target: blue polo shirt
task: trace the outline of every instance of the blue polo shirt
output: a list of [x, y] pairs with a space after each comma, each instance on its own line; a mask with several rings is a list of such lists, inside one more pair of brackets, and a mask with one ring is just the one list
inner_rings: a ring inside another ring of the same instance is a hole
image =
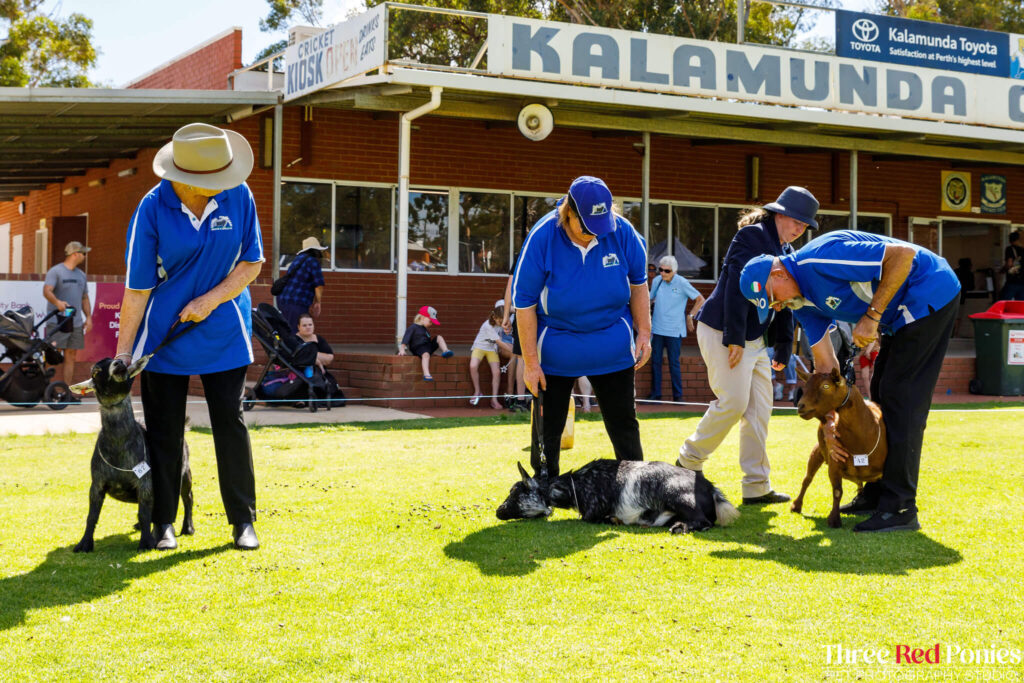
[[[132, 354], [136, 357], [150, 353], [162, 341], [184, 307], [193, 299], [208, 292], [222, 282], [239, 262], [260, 262], [264, 260], [259, 224], [253, 196], [246, 183], [211, 197], [203, 216], [195, 217], [181, 202], [169, 181], [163, 180], [141, 200], [131, 220], [127, 237], [126, 261], [127, 265], [126, 288], [151, 291]], [[146, 369], [162, 373], [180, 375], [203, 374], [236, 368], [252, 363], [251, 330], [251, 300], [246, 287], [237, 297], [220, 305], [195, 328], [159, 351], [149, 363]]]
[[593, 240], [586, 250], [573, 243], [558, 224], [557, 210], [552, 210], [536, 223], [523, 245], [513, 279], [512, 300], [516, 308], [537, 307], [538, 329], [538, 349], [541, 367], [546, 374], [571, 377], [605, 374], [622, 370], [634, 364], [632, 322], [629, 306], [632, 285], [646, 285], [646, 246], [643, 239], [625, 218], [616, 215], [616, 230]]
[[695, 300], [700, 296], [698, 291], [683, 277], [676, 273], [668, 283], [659, 275], [655, 277], [651, 287], [650, 299], [655, 303], [652, 318], [652, 334], [656, 334], [670, 337], [687, 337], [686, 318], [686, 307], [689, 300]]
[[922, 247], [889, 237], [856, 231], [835, 231], [814, 239], [794, 254], [780, 256], [780, 262], [795, 279], [804, 298], [813, 304], [793, 312], [806, 331], [811, 345], [818, 343], [838, 320], [855, 323], [865, 314], [880, 282], [885, 248], [891, 244], [910, 246], [916, 251], [909, 275], [883, 312], [879, 329], [882, 334], [893, 334], [904, 326], [939, 310], [959, 295], [960, 287], [958, 278], [945, 259]]

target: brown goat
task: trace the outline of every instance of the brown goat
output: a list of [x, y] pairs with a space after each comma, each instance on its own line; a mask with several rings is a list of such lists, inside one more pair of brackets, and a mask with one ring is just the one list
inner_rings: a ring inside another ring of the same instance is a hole
[[831, 457], [822, 423], [818, 429], [818, 443], [811, 452], [801, 490], [791, 507], [792, 512], [801, 512], [804, 496], [819, 467], [826, 461], [833, 492], [833, 504], [827, 522], [830, 528], [841, 528], [840, 505], [842, 494], [842, 478], [858, 483], [858, 493], [865, 483], [881, 479], [887, 454], [887, 441], [885, 427], [880, 408], [876, 403], [865, 400], [856, 386], [848, 384], [836, 368], [830, 373], [809, 374], [798, 370], [800, 377], [805, 383], [802, 397], [797, 406], [799, 414], [803, 419], [818, 418], [823, 424], [834, 410], [837, 414], [837, 429], [840, 443], [850, 456], [846, 461], [838, 462]]

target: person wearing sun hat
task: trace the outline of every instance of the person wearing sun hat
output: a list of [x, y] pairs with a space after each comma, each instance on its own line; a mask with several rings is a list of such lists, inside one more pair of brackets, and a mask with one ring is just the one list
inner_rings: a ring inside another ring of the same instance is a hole
[[[742, 487], [744, 503], [753, 505], [781, 503], [789, 500], [789, 496], [772, 488], [766, 442], [773, 397], [772, 371], [784, 370], [791, 354], [793, 327], [790, 311], [782, 311], [773, 318], [761, 318], [749, 305], [740, 288], [740, 272], [749, 259], [760, 254], [781, 255], [792, 251], [791, 243], [800, 238], [808, 227], [818, 227], [815, 218], [819, 205], [812, 193], [803, 187], [791, 186], [785, 189], [775, 201], [749, 211], [740, 218], [737, 232], [729, 246], [718, 282], [696, 317], [696, 334], [700, 351], [707, 369], [709, 385], [716, 396], [693, 432], [680, 448], [676, 465], [699, 471], [735, 425], [739, 422], [739, 460], [743, 472]], [[766, 352], [765, 337], [774, 345], [774, 359], [770, 361]]]
[[618, 460], [643, 460], [635, 405], [634, 374], [650, 357], [651, 318], [646, 273], [646, 245], [642, 236], [614, 209], [612, 194], [603, 180], [589, 175], [576, 178], [554, 209], [538, 221], [525, 239], [513, 277], [512, 292], [527, 387], [534, 396], [544, 389], [542, 401], [546, 471], [542, 468], [536, 448], [531, 458], [535, 476], [553, 478], [558, 475], [561, 438], [574, 381], [583, 375], [589, 378], [597, 397], [608, 435]]
[[[200, 123], [184, 125], [154, 157], [153, 172], [162, 180], [142, 198], [127, 227], [126, 279], [115, 362], [126, 363], [133, 376], [141, 372], [141, 387], [151, 461], [154, 493], [153, 524], [158, 550], [177, 548], [174, 529], [181, 479], [186, 404], [190, 375], [200, 376], [210, 417], [222, 500], [237, 549], [256, 549], [259, 544], [253, 526], [256, 517], [255, 480], [249, 437], [242, 415], [241, 402], [247, 366], [252, 362], [250, 282], [258, 276], [264, 257], [260, 228], [252, 192], [245, 182], [253, 167], [253, 153], [247, 141], [239, 133]], [[154, 352], [175, 325], [195, 326], [157, 351], [147, 363], [146, 355]]]
[[276, 306], [292, 327], [296, 327], [300, 316], [305, 313], [309, 313], [316, 317], [321, 314], [321, 303], [325, 281], [322, 273], [321, 258], [328, 247], [321, 246], [316, 236], [305, 237], [301, 244], [301, 249], [288, 268], [286, 285], [276, 299]]
[[[827, 373], [839, 367], [829, 333], [838, 319], [855, 325], [852, 338], [856, 347], [865, 347], [882, 336], [870, 389], [871, 398], [881, 405], [889, 449], [881, 481], [866, 484], [854, 500], [840, 509], [847, 514], [873, 514], [853, 528], [859, 532], [918, 530], [916, 493], [926, 418], [959, 307], [960, 281], [945, 259], [922, 247], [890, 237], [857, 231], [837, 231], [818, 237], [793, 254], [756, 256], [747, 262], [740, 275], [740, 289], [762, 322], [775, 313], [791, 309], [807, 333], [817, 373]], [[837, 440], [835, 422], [825, 424], [832, 457], [844, 461], [849, 455]]]

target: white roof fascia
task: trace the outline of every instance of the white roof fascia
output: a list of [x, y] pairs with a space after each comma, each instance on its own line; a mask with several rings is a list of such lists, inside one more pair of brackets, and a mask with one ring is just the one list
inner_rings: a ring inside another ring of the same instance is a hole
[[[512, 79], [411, 68], [391, 67], [391, 73], [386, 79], [373, 81], [424, 87], [435, 86], [465, 91], [554, 100], [570, 100], [609, 105], [695, 112], [704, 114], [758, 118], [769, 121], [837, 126], [922, 135], [942, 136], [980, 142], [1004, 142], [1024, 145], [1024, 131], [859, 113], [808, 109], [743, 101], [730, 101], [586, 86], [579, 86], [522, 79]], [[358, 83], [349, 80], [343, 87], [354, 87]]]

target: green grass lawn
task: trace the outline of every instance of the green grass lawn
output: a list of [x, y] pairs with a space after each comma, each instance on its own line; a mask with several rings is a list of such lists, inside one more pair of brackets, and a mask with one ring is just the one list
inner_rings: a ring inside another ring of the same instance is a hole
[[[831, 495], [824, 470], [811, 487], [802, 517], [781, 506], [747, 510], [733, 527], [679, 537], [657, 530], [584, 524], [564, 509], [545, 521], [498, 522], [493, 512], [516, 478], [516, 459], [528, 464], [528, 425], [523, 415], [362, 425], [255, 429], [252, 436], [257, 471], [260, 551], [233, 551], [219, 496], [211, 436], [204, 432], [189, 433], [195, 484], [197, 533], [170, 553], [137, 552], [133, 507], [107, 499], [96, 533], [96, 553], [73, 555], [87, 515], [88, 463], [94, 435], [0, 438], [0, 677], [4, 680], [637, 680], [866, 680], [917, 672], [978, 680], [1019, 680], [1021, 664], [983, 667], [948, 661], [946, 648], [1024, 650], [1024, 543], [1021, 532], [1024, 509], [1020, 412], [933, 412], [925, 441], [920, 489], [921, 533], [862, 535], [824, 525]], [[796, 495], [816, 426], [785, 413], [771, 420], [769, 442], [775, 488]], [[943, 665], [828, 666], [826, 647], [889, 649], [941, 645]], [[647, 459], [671, 460], [699, 417], [661, 414], [640, 421]], [[562, 453], [563, 470], [612, 453], [600, 422], [588, 416], [577, 421], [575, 449]], [[741, 498], [735, 431], [712, 458], [706, 473], [736, 504]]]

